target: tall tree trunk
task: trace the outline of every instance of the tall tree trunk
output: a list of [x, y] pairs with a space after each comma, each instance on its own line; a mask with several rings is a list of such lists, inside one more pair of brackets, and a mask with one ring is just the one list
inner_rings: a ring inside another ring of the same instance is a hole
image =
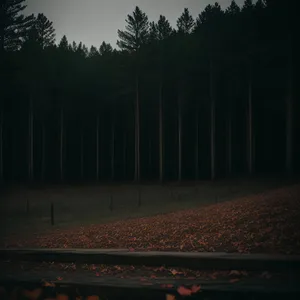
[[4, 29], [3, 24], [0, 29], [0, 58], [1, 60], [4, 55], [4, 45], [5, 47], [4, 42]]
[[115, 112], [113, 111], [112, 125], [111, 128], [111, 179], [114, 180], [115, 174], [114, 175], [115, 159]]
[[[15, 135], [15, 131], [16, 131], [14, 127], [12, 127], [11, 130], [11, 179], [13, 182], [15, 175], [15, 159], [14, 161], [15, 155], [15, 147], [16, 149], [15, 144], [16, 143], [15, 140], [16, 140]], [[28, 157], [29, 159], [29, 154]]]
[[140, 102], [139, 95], [139, 78], [137, 74], [136, 79], [136, 102], [135, 121], [135, 181], [138, 182], [140, 181], [140, 106], [139, 108], [140, 105], [139, 100]]
[[159, 92], [159, 179], [162, 184], [163, 180], [163, 175], [164, 177], [163, 170], [164, 172], [163, 167], [163, 114], [162, 110], [163, 110], [162, 106], [163, 96], [163, 88], [162, 77], [160, 81]]
[[31, 97], [29, 100], [28, 123], [28, 177], [29, 183], [31, 180]]
[[232, 104], [233, 90], [233, 86], [231, 82], [229, 84], [229, 98], [228, 103], [227, 122], [227, 172], [229, 176], [232, 174], [232, 108], [233, 108]]
[[288, 61], [288, 74], [287, 78], [288, 78], [287, 86], [286, 109], [286, 152], [285, 165], [286, 171], [288, 175], [292, 175], [293, 171], [293, 68], [292, 45], [292, 37], [290, 36], [289, 54]]
[[210, 133], [211, 163], [211, 180], [215, 180], [215, 129], [215, 71], [213, 63], [211, 59], [210, 64]]
[[196, 107], [196, 115], [195, 119], [196, 125], [195, 142], [195, 178], [197, 182], [199, 178], [199, 105], [197, 102]]
[[41, 177], [42, 181], [44, 181], [45, 175], [45, 140], [46, 142], [45, 137], [45, 124], [43, 124], [42, 127], [42, 152], [41, 169]]
[[149, 171], [148, 177], [151, 178], [152, 174], [152, 146], [151, 139], [149, 136], [149, 148], [148, 152], [149, 150], [148, 155], [148, 173]]
[[99, 181], [99, 123], [100, 121], [99, 112], [97, 116], [96, 129], [96, 180]]
[[85, 179], [84, 178], [84, 143], [83, 136], [84, 138], [83, 132], [83, 128], [81, 128], [80, 133], [80, 156], [81, 166], [80, 168], [81, 180]]
[[180, 89], [178, 96], [178, 181], [181, 181], [182, 177], [182, 120], [181, 101], [181, 96], [182, 90]]
[[29, 105], [28, 124], [28, 131], [29, 129], [28, 136], [28, 156], [29, 154], [28, 161], [28, 177], [30, 182], [34, 181], [33, 180], [33, 105], [32, 96], [31, 96]]
[[248, 86], [248, 171], [249, 175], [252, 175], [253, 173], [253, 119], [252, 112], [253, 114], [252, 103], [252, 67], [249, 63]]
[[63, 154], [64, 136], [64, 116], [63, 109], [61, 106], [60, 117], [60, 177], [61, 183], [64, 179], [63, 168]]
[[127, 152], [126, 154], [127, 150], [127, 143], [126, 132], [124, 132], [123, 150], [123, 174], [124, 180], [126, 180], [127, 164], [126, 156]]
[[3, 146], [3, 125], [4, 121], [3, 119], [4, 117], [3, 110], [1, 110], [0, 117], [0, 181], [1, 183], [4, 178], [3, 177]]

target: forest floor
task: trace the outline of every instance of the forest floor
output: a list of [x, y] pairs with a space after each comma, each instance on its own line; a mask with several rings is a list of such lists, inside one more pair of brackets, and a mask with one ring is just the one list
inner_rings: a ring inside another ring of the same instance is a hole
[[[137, 208], [137, 186], [84, 187], [72, 188], [68, 187], [28, 190], [20, 190], [7, 194], [1, 202], [2, 245], [14, 247], [95, 248], [128, 248], [136, 250], [189, 251], [261, 252], [274, 253], [300, 253], [300, 183], [279, 187], [279, 182], [263, 180], [244, 181], [240, 180], [198, 184], [198, 185], [141, 186], [141, 207]], [[50, 226], [50, 202], [54, 203], [56, 225]], [[108, 210], [110, 195], [113, 195], [113, 211]], [[29, 211], [26, 212], [26, 199], [29, 199]]]
[[[7, 235], [1, 240], [0, 247], [72, 248], [101, 248], [112, 249], [119, 248], [131, 251], [156, 251], [223, 252], [285, 254], [300, 254], [300, 183], [288, 184], [283, 187], [276, 186], [274, 182], [254, 183], [240, 181], [238, 186], [237, 181], [229, 187], [228, 183], [205, 184], [194, 187], [168, 187], [174, 194], [169, 200], [170, 206], [165, 205], [157, 196], [153, 195], [158, 214], [151, 216], [156, 210], [142, 210], [154, 203], [147, 203], [145, 195], [139, 212], [134, 211], [135, 200], [131, 200], [132, 210], [129, 210], [129, 203], [126, 203], [127, 213], [120, 198], [112, 213], [105, 205], [102, 212], [98, 206], [91, 207], [91, 198], [81, 199], [79, 209], [88, 216], [93, 210], [97, 210], [101, 217], [87, 221], [82, 217], [64, 226], [57, 226], [53, 229], [39, 230], [28, 232], [28, 228], [19, 223], [13, 228], [20, 230], [19, 235]], [[97, 278], [105, 283], [112, 278], [124, 285], [123, 280], [135, 280], [142, 285], [157, 285], [166, 290], [175, 288], [181, 296], [192, 292], [194, 287], [200, 289], [197, 284], [190, 289], [175, 284], [183, 284], [185, 279], [195, 283], [204, 282], [204, 288], [211, 282], [217, 283], [244, 284], [252, 280], [257, 281], [259, 285], [277, 282], [277, 286], [286, 280], [287, 275], [282, 273], [235, 271], [237, 270], [217, 271], [201, 271], [179, 268], [132, 266], [54, 263], [0, 262], [0, 268], [4, 274], [11, 275], [42, 272], [46, 280], [66, 280], [75, 276], [93, 279]], [[36, 211], [40, 207], [32, 205], [27, 218]], [[118, 216], [101, 219], [104, 214], [114, 214]], [[188, 190], [191, 194], [185, 195], [186, 199], [178, 197]], [[299, 277], [294, 277], [293, 286], [297, 286]], [[83, 188], [79, 188], [74, 195], [80, 196]], [[150, 186], [142, 186], [142, 195], [148, 187], [151, 191]], [[9, 209], [13, 209], [15, 203], [11, 200]], [[119, 192], [125, 194], [126, 186]], [[175, 211], [162, 214], [169, 209]], [[79, 198], [74, 198], [76, 204]], [[194, 189], [198, 189], [197, 194]]]

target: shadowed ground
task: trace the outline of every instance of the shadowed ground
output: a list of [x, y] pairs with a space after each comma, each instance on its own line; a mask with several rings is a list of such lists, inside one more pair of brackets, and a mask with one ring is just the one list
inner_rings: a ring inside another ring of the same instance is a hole
[[[48, 231], [46, 209], [46, 200], [36, 200], [36, 206], [32, 205], [29, 216], [24, 216], [24, 211], [19, 211], [19, 220], [24, 219], [24, 224], [16, 222], [13, 226], [4, 232], [7, 238], [5, 241], [7, 246], [34, 247], [74, 248], [132, 248], [136, 250], [212, 251], [240, 252], [289, 253], [300, 253], [300, 237], [298, 232], [300, 216], [300, 188], [299, 184], [283, 188], [274, 188], [270, 190], [267, 185], [245, 182], [231, 186], [227, 183], [208, 184], [196, 187], [164, 187], [142, 186], [142, 206], [139, 210], [136, 205], [136, 192], [134, 187], [122, 186], [113, 188], [115, 210], [110, 212], [107, 206], [110, 188], [106, 187], [83, 188], [73, 189], [62, 189], [57, 192], [56, 206], [58, 224], [63, 224]], [[17, 211], [16, 202], [10, 201], [6, 211]], [[12, 228], [16, 230], [19, 225], [19, 235], [11, 235]], [[40, 217], [34, 214], [35, 210], [40, 212]], [[18, 217], [12, 216], [11, 222]], [[37, 196], [41, 191], [34, 191]], [[4, 220], [9, 220], [9, 214]], [[169, 210], [174, 212], [165, 214]], [[45, 217], [42, 213], [45, 208]], [[81, 194], [85, 190], [85, 196]], [[171, 197], [171, 191], [175, 196]], [[55, 195], [53, 190], [51, 196]], [[266, 190], [257, 194], [261, 190]]]

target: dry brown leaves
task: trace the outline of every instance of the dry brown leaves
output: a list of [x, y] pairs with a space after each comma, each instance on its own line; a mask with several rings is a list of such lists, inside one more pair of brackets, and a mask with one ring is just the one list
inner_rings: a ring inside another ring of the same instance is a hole
[[246, 197], [232, 201], [184, 211], [151, 217], [128, 220], [58, 231], [48, 234], [38, 236], [31, 240], [11, 241], [5, 246], [12, 247], [17, 244], [21, 247], [66, 248], [126, 248], [132, 251], [151, 251], [155, 250], [166, 251], [219, 251], [248, 253], [246, 252], [285, 253], [300, 253], [300, 234], [298, 229], [300, 225], [300, 184], [295, 186], [276, 190], [249, 197]]

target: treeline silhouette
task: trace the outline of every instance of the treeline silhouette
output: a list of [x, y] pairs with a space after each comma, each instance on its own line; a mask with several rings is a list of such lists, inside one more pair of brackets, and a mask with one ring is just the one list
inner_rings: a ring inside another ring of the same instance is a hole
[[42, 14], [24, 17], [25, 0], [2, 0], [0, 30], [1, 55], [0, 158], [0, 176], [5, 181], [49, 181], [161, 180], [179, 180], [212, 179], [249, 174], [271, 173], [294, 174], [300, 171], [300, 104], [295, 98], [294, 68], [294, 48], [296, 21], [294, 1], [264, 0], [253, 1], [246, 0], [241, 8], [234, 1], [223, 11], [218, 3], [207, 6], [194, 20], [187, 8], [178, 19], [176, 28], [172, 28], [168, 20], [161, 14], [157, 23], [149, 21], [147, 15], [138, 7], [126, 18], [126, 29], [118, 32], [118, 51], [104, 41], [99, 48], [93, 46], [89, 49], [81, 43], [70, 43], [65, 35], [56, 45], [54, 25]]

